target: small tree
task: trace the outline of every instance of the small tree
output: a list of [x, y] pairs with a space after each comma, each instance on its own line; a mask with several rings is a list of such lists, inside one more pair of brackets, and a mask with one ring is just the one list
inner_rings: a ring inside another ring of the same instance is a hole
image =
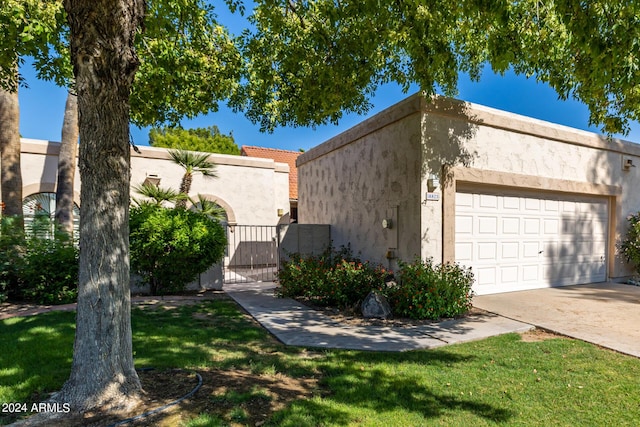
[[217, 126], [212, 126], [207, 128], [201, 128], [187, 129], [166, 127], [156, 128], [152, 128], [149, 133], [149, 144], [155, 147], [162, 147], [176, 149], [185, 149], [202, 152], [208, 152], [235, 155], [240, 155], [240, 150], [231, 133], [228, 135], [221, 133]]
[[130, 213], [130, 249], [132, 269], [143, 277], [144, 281], [149, 284], [151, 293], [155, 295], [182, 291], [186, 285], [216, 262], [222, 259], [226, 245], [226, 236], [221, 224], [203, 213], [182, 209], [169, 209], [151, 204], [145, 204], [140, 206], [132, 207]]
[[186, 206], [186, 199], [190, 190], [193, 178], [193, 174], [199, 173], [206, 177], [214, 178], [218, 175], [215, 174], [215, 163], [209, 161], [209, 155], [196, 153], [185, 150], [179, 149], [177, 150], [169, 150], [169, 154], [174, 162], [184, 168], [185, 172], [182, 179], [180, 187], [180, 193], [184, 195], [185, 198], [176, 202], [176, 207], [185, 208]]

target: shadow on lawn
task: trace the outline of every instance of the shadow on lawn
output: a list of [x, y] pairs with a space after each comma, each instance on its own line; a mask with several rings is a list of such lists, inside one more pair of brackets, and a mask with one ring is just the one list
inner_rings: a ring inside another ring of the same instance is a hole
[[[29, 317], [10, 318], [0, 321], [0, 391], [0, 403], [19, 402], [32, 403], [46, 400], [48, 393], [59, 388], [68, 376], [72, 358], [75, 318], [75, 314], [68, 312], [58, 312]], [[0, 415], [0, 425], [12, 420], [14, 414], [4, 413]]]
[[[340, 409], [340, 405], [346, 405], [350, 408], [361, 408], [376, 414], [388, 414], [393, 417], [393, 412], [403, 412], [408, 417], [416, 416], [425, 420], [441, 417], [448, 413], [465, 412], [488, 421], [499, 422], [506, 422], [515, 415], [512, 411], [480, 402], [468, 395], [456, 395], [454, 391], [441, 393], [438, 389], [437, 380], [414, 374], [409, 370], [385, 369], [376, 365], [415, 365], [418, 370], [421, 365], [446, 369], [454, 364], [470, 362], [476, 357], [458, 355], [442, 350], [431, 350], [407, 353], [372, 353], [360, 352], [340, 353], [323, 365], [323, 387], [331, 391], [321, 399], [306, 400], [293, 403], [289, 409], [276, 415], [275, 424], [284, 426], [307, 425], [310, 418], [314, 421], [310, 424], [346, 425], [353, 422], [359, 415], [355, 412]], [[396, 421], [408, 422], [407, 417]], [[386, 422], [394, 422], [393, 418]]]

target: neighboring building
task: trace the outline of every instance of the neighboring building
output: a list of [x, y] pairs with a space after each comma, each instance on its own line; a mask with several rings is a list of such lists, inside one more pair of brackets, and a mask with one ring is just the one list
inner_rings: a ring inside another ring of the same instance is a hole
[[439, 97], [430, 102], [416, 94], [301, 155], [297, 162], [299, 178], [299, 223], [304, 224], [330, 224], [334, 246], [349, 245], [364, 258], [397, 268], [397, 260], [432, 257], [437, 262], [455, 262], [472, 267], [476, 280], [474, 291], [482, 294], [620, 279], [630, 274], [630, 269], [617, 254], [616, 247], [627, 228], [626, 215], [640, 210], [640, 145], [485, 107]]
[[[279, 211], [289, 212], [289, 165], [267, 159], [218, 154], [211, 154], [209, 159], [216, 164], [216, 178], [208, 178], [198, 174], [194, 174], [190, 197], [201, 194], [225, 209], [228, 225], [276, 225], [280, 220]], [[28, 200], [39, 194], [41, 199], [54, 195], [56, 187], [59, 143], [38, 140], [22, 139], [21, 157], [23, 181], [23, 199]], [[140, 153], [131, 152], [131, 186], [140, 185], [146, 180], [162, 186], [178, 190], [184, 170], [170, 159], [167, 149], [138, 146]], [[76, 170], [75, 189], [75, 203], [80, 206], [80, 177]], [[131, 193], [132, 197], [139, 197], [133, 189]]]
[[[192, 198], [200, 194], [225, 209], [228, 245], [223, 263], [202, 274], [192, 287], [197, 289], [204, 288], [220, 288], [224, 277], [224, 283], [249, 279], [254, 270], [261, 268], [272, 276], [277, 264], [277, 235], [275, 226], [282, 222], [282, 216], [288, 216], [290, 207], [289, 166], [285, 163], [279, 163], [271, 159], [218, 154], [211, 154], [208, 159], [216, 164], [216, 178], [210, 178], [194, 173], [190, 194]], [[58, 157], [60, 143], [23, 139], [21, 155], [25, 224], [29, 227], [34, 211], [54, 215]], [[131, 151], [131, 187], [147, 182], [178, 190], [185, 169], [171, 161], [167, 148], [139, 147], [140, 153]], [[80, 206], [80, 177], [76, 171], [74, 201]], [[142, 198], [132, 187], [130, 195], [134, 198]], [[74, 220], [78, 220], [78, 209]], [[134, 287], [135, 292], [142, 290]]]
[[303, 153], [285, 150], [251, 146], [242, 146], [241, 151], [241, 156], [246, 156], [260, 158], [271, 159], [279, 163], [285, 163], [289, 165], [289, 209], [288, 214], [283, 212], [283, 223], [288, 219], [289, 222], [297, 222], [298, 194], [298, 177], [296, 165], [296, 160]]

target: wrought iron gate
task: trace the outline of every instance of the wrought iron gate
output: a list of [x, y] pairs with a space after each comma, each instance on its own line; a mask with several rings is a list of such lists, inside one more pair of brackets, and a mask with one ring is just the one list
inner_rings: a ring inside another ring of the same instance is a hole
[[228, 243], [224, 265], [224, 280], [226, 284], [260, 281], [273, 281], [279, 266], [278, 247], [278, 235], [277, 226], [235, 225], [228, 225], [227, 230]]

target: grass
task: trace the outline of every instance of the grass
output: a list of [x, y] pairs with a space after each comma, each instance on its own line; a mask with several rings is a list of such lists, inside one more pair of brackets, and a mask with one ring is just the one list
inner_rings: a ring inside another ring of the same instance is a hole
[[[270, 377], [291, 378], [315, 377], [320, 379], [320, 387], [312, 398], [297, 400], [273, 415], [265, 426], [411, 426], [557, 425], [564, 426], [637, 425], [640, 419], [639, 388], [640, 360], [608, 351], [586, 343], [561, 337], [537, 342], [523, 342], [517, 333], [433, 350], [393, 353], [314, 350], [283, 347], [253, 323], [229, 301], [215, 301], [170, 309], [134, 309], [132, 315], [136, 367], [199, 369], [238, 369]], [[0, 321], [0, 402], [31, 402], [60, 387], [68, 375], [72, 355], [74, 313], [58, 312]], [[224, 426], [250, 423], [245, 404], [257, 400], [267, 402], [273, 397], [259, 385], [245, 391], [230, 390], [209, 397], [214, 404], [231, 408], [224, 414], [206, 412], [192, 415], [182, 426]]]

